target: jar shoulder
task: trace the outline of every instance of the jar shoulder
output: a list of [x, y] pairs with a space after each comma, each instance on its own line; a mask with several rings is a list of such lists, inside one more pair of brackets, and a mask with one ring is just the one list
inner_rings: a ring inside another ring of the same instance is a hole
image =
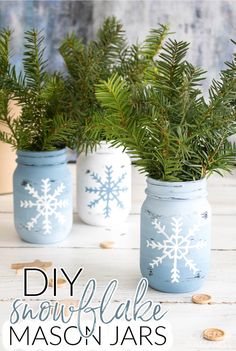
[[80, 153], [77, 159], [77, 165], [86, 164], [91, 164], [95, 165], [95, 163], [99, 164], [104, 164], [111, 165], [120, 164], [126, 166], [131, 166], [131, 160], [129, 156], [125, 153], [121, 152], [122, 153], [99, 153], [93, 152], [95, 153], [90, 153], [86, 155], [85, 153]]
[[13, 179], [25, 177], [30, 178], [39, 178], [37, 179], [44, 178], [58, 178], [56, 179], [65, 178], [71, 181], [72, 177], [71, 172], [67, 164], [65, 163], [66, 164], [61, 164], [50, 166], [35, 166], [23, 165], [19, 164], [17, 165], [13, 174]]
[[147, 197], [144, 201], [141, 208], [141, 212], [142, 214], [146, 212], [151, 212], [155, 215], [165, 215], [179, 214], [184, 212], [186, 214], [194, 212], [202, 212], [206, 211], [211, 214], [211, 206], [207, 198], [201, 198], [199, 199], [174, 201], [174, 200], [170, 201], [160, 200], [154, 199]]

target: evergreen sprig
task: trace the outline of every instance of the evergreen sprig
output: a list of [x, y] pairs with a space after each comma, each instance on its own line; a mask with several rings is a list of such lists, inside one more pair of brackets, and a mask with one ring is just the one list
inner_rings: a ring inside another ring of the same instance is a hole
[[93, 149], [94, 146], [106, 137], [102, 128], [100, 129], [95, 138], [88, 130], [93, 127], [94, 120], [98, 115], [101, 120], [105, 112], [99, 101], [96, 98], [95, 92], [96, 86], [101, 80], [107, 80], [112, 74], [119, 73], [133, 84], [141, 82], [145, 74], [146, 70], [153, 66], [154, 58], [161, 48], [164, 39], [168, 33], [168, 27], [162, 26], [156, 30], [152, 30], [143, 43], [139, 45], [128, 45], [125, 33], [122, 24], [114, 17], [110, 17], [105, 20], [102, 26], [98, 31], [97, 39], [86, 44], [74, 34], [67, 36], [60, 48], [60, 52], [65, 62], [67, 70], [66, 85], [70, 88], [66, 89], [69, 93], [68, 98], [68, 102], [65, 106], [72, 119], [76, 121], [77, 125], [77, 134], [78, 136], [76, 145], [77, 149], [82, 150]]
[[235, 145], [230, 144], [227, 138], [236, 132], [235, 112], [236, 76], [236, 57], [231, 63], [227, 63], [228, 69], [221, 72], [220, 81], [213, 81], [209, 91], [209, 102], [205, 102], [200, 88], [201, 82], [204, 78], [204, 71], [190, 64], [185, 58], [190, 44], [169, 39], [164, 45], [157, 58], [148, 65], [141, 83], [135, 84], [122, 75], [115, 74], [105, 81], [100, 82], [97, 86], [96, 95], [99, 102], [106, 112], [102, 119], [98, 114], [94, 119], [94, 126], [90, 130], [95, 139], [101, 127], [109, 140], [113, 140], [115, 146], [123, 145], [133, 158], [136, 165], [151, 178], [168, 181], [190, 181], [203, 178], [215, 172], [230, 171], [234, 164], [236, 153]]
[[118, 64], [114, 73], [118, 73], [124, 77], [129, 81], [137, 84], [142, 82], [144, 78], [145, 71], [151, 71], [155, 70], [154, 62], [155, 58], [158, 54], [162, 48], [163, 43], [169, 33], [169, 27], [166, 25], [161, 25], [156, 29], [151, 29], [149, 33], [142, 43], [128, 45], [121, 51]]
[[[43, 46], [44, 38], [41, 32], [33, 29], [25, 33], [25, 39], [23, 59], [23, 70], [17, 75], [15, 67], [10, 64], [10, 44], [11, 32], [4, 28], [0, 33], [0, 85], [1, 89], [0, 106], [0, 123], [6, 125], [10, 133], [0, 132], [0, 140], [9, 143], [15, 148], [19, 150], [42, 151], [56, 150], [73, 144], [73, 136], [75, 132], [75, 125], [63, 111], [62, 107], [67, 88], [61, 75], [56, 72], [52, 74], [47, 73], [47, 61], [45, 58], [45, 49]], [[11, 99], [22, 108], [20, 114], [17, 118], [12, 118], [9, 108], [9, 102]]]
[[[60, 47], [60, 52], [64, 60], [68, 74], [66, 78], [67, 93], [67, 103], [65, 103], [65, 108], [71, 119], [77, 123], [77, 137], [76, 146], [79, 150], [91, 148], [95, 145], [91, 139], [87, 135], [85, 131], [92, 118], [95, 113], [102, 113], [102, 109], [95, 96], [95, 87], [101, 79], [107, 79], [113, 67], [118, 59], [120, 53], [125, 45], [124, 33], [122, 24], [114, 17], [108, 17], [98, 31], [96, 39], [84, 44], [82, 38], [79, 38], [73, 33], [67, 36], [62, 43]], [[101, 130], [99, 140], [105, 139]]]

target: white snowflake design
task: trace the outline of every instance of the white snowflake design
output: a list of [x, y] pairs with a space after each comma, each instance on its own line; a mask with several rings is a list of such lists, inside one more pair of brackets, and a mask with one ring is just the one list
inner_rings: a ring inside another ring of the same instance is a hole
[[165, 229], [165, 225], [161, 225], [160, 221], [156, 219], [152, 222], [158, 234], [162, 235], [165, 239], [162, 243], [156, 242], [152, 239], [147, 241], [147, 247], [150, 247], [152, 249], [156, 249], [161, 251], [161, 256], [157, 256], [150, 264], [151, 268], [158, 267], [162, 264], [165, 259], [173, 260], [173, 263], [171, 271], [171, 283], [179, 283], [180, 277], [180, 271], [178, 268], [178, 261], [184, 260], [185, 266], [194, 274], [198, 273], [198, 269], [196, 264], [193, 260], [187, 257], [191, 249], [200, 249], [206, 246], [206, 241], [202, 239], [192, 245], [192, 240], [197, 232], [200, 228], [200, 224], [196, 224], [188, 230], [187, 236], [180, 235], [183, 230], [183, 221], [182, 217], [177, 218], [173, 217], [171, 222], [172, 230], [172, 234], [170, 235], [166, 233]]
[[58, 199], [65, 189], [65, 185], [62, 183], [58, 185], [54, 192], [51, 192], [51, 187], [50, 178], [41, 179], [41, 194], [32, 186], [28, 182], [24, 189], [31, 195], [33, 200], [20, 200], [20, 207], [27, 209], [31, 208], [35, 208], [36, 215], [29, 220], [26, 224], [26, 228], [30, 231], [33, 229], [38, 222], [41, 217], [42, 221], [42, 227], [45, 235], [51, 234], [52, 230], [52, 224], [51, 220], [53, 217], [59, 222], [57, 223], [63, 224], [65, 221], [64, 215], [58, 210], [64, 208], [68, 207], [68, 200], [62, 200]]
[[97, 198], [96, 198], [88, 203], [88, 207], [92, 208], [99, 204], [100, 201], [103, 201], [105, 205], [103, 211], [104, 218], [109, 218], [111, 214], [111, 202], [115, 202], [118, 208], [125, 208], [122, 202], [119, 198], [121, 193], [126, 191], [129, 189], [126, 187], [122, 187], [121, 184], [125, 178], [127, 174], [124, 173], [114, 181], [113, 176], [113, 171], [112, 166], [105, 166], [105, 172], [106, 176], [105, 180], [102, 180], [102, 177], [95, 173], [90, 174], [91, 178], [97, 183], [97, 187], [85, 187], [85, 191], [91, 193], [97, 194]]

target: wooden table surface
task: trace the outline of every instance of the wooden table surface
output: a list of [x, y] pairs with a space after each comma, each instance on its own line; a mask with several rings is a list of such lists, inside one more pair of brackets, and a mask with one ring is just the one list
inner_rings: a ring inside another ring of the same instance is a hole
[[[78, 216], [74, 213], [74, 224], [71, 234], [64, 242], [50, 246], [38, 246], [22, 242], [18, 237], [14, 229], [13, 220], [13, 203], [11, 194], [0, 196], [0, 337], [2, 341], [2, 325], [9, 317], [11, 302], [16, 298], [23, 298], [22, 277], [17, 275], [10, 268], [11, 263], [31, 261], [37, 259], [53, 261], [54, 267], [64, 267], [72, 276], [80, 266], [85, 267], [76, 290], [79, 294], [80, 290], [90, 278], [96, 278], [98, 285], [98, 299], [100, 293], [111, 279], [118, 278], [120, 286], [114, 303], [121, 302], [133, 295], [138, 282], [141, 278], [139, 268], [139, 217], [140, 207], [144, 197], [145, 179], [133, 169], [133, 193], [132, 212], [127, 222], [113, 229], [89, 226], [80, 222]], [[182, 294], [169, 294], [159, 292], [149, 289], [147, 297], [156, 302], [161, 302], [164, 310], [168, 310], [167, 317], [172, 326], [174, 341], [172, 350], [176, 351], [231, 350], [236, 350], [236, 212], [236, 169], [232, 175], [228, 175], [223, 178], [214, 175], [208, 182], [209, 199], [212, 205], [213, 214], [212, 247], [212, 260], [210, 273], [208, 279], [200, 292], [209, 293], [213, 298], [213, 303], [209, 305], [196, 305], [191, 302], [192, 293]], [[226, 334], [224, 341], [212, 342], [204, 340], [201, 335], [203, 330], [209, 327], [217, 327], [223, 329]], [[104, 250], [99, 247], [100, 241], [111, 240], [115, 242], [114, 249]], [[68, 289], [60, 289], [58, 298], [68, 298]], [[42, 299], [53, 299], [51, 289], [43, 295]], [[35, 289], [40, 286], [36, 278], [32, 284]], [[75, 165], [70, 165], [73, 175], [75, 171]], [[4, 350], [0, 340], [0, 351]]]

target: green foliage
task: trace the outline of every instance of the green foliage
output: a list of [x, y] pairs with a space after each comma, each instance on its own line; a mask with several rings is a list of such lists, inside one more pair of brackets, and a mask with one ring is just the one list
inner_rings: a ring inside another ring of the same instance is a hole
[[[34, 29], [25, 33], [25, 39], [23, 61], [23, 71], [17, 74], [15, 68], [9, 61], [10, 51], [9, 49], [11, 34], [9, 30], [3, 29], [0, 34], [0, 123], [5, 125], [9, 128], [9, 133], [0, 132], [0, 140], [12, 144], [14, 148], [21, 150], [40, 151], [46, 151], [60, 149], [73, 144], [73, 136], [75, 132], [75, 125], [63, 111], [62, 107], [67, 88], [62, 77], [59, 73], [47, 74], [47, 60], [44, 59], [44, 53], [45, 49], [43, 45], [44, 38], [41, 33]], [[9, 109], [9, 103], [10, 99], [14, 100], [21, 108], [21, 112], [19, 118], [15, 119], [11, 117], [11, 112]]]
[[155, 67], [154, 62], [156, 56], [160, 51], [162, 47], [164, 41], [169, 33], [169, 29], [167, 25], [160, 25], [158, 29], [151, 29], [149, 34], [142, 43], [132, 44], [131, 46], [127, 45], [121, 52], [119, 57], [119, 61], [115, 68], [114, 73], [118, 73], [124, 77], [130, 82], [135, 84], [142, 83], [146, 71], [155, 71]]
[[95, 139], [91, 133], [86, 132], [92, 127], [97, 115], [102, 120], [105, 112], [95, 95], [95, 89], [97, 84], [102, 80], [107, 80], [112, 74], [119, 73], [132, 83], [141, 82], [147, 69], [150, 69], [150, 62], [154, 62], [154, 57], [159, 51], [163, 41], [167, 34], [168, 29], [165, 25], [156, 30], [152, 30], [144, 42], [140, 45], [128, 45], [122, 24], [114, 17], [107, 18], [98, 32], [96, 40], [84, 44], [82, 40], [73, 34], [67, 36], [60, 48], [60, 52], [65, 62], [68, 74], [66, 80], [68, 94], [67, 99], [66, 110], [70, 115], [71, 119], [76, 121], [77, 125], [77, 139], [76, 146], [80, 150], [92, 148], [99, 142], [105, 138], [104, 130], [101, 127]]
[[236, 148], [227, 141], [228, 137], [236, 132], [235, 114], [236, 74], [236, 56], [232, 63], [227, 63], [228, 69], [222, 72], [219, 82], [214, 80], [209, 90], [209, 102], [204, 101], [200, 88], [201, 82], [204, 78], [204, 72], [186, 61], [186, 56], [189, 44], [169, 39], [164, 45], [157, 58], [150, 62], [144, 73], [142, 81], [135, 84], [122, 75], [114, 74], [108, 80], [100, 82], [97, 86], [96, 95], [99, 102], [106, 112], [102, 118], [98, 114], [94, 118], [94, 126], [89, 130], [95, 140], [100, 129], [104, 129], [108, 140], [113, 140], [113, 146], [123, 145], [133, 158], [136, 165], [151, 178], [169, 181], [188, 181], [200, 179], [214, 172], [230, 171], [235, 162]]
[[[113, 17], [107, 18], [98, 32], [96, 41], [90, 41], [87, 45], [83, 43], [82, 39], [76, 37], [74, 33], [68, 35], [62, 43], [60, 48], [60, 52], [65, 62], [68, 73], [66, 84], [68, 88], [67, 102], [65, 108], [71, 119], [77, 123], [77, 145], [78, 149], [82, 149], [86, 145], [92, 146], [92, 140], [87, 140], [85, 133], [85, 128], [90, 122], [92, 117], [95, 112], [101, 112], [101, 108], [95, 96], [95, 85], [102, 79], [107, 79], [113, 66], [117, 59], [120, 51], [122, 50], [125, 44], [125, 40], [123, 34], [122, 24]], [[100, 139], [104, 139], [101, 134]]]

